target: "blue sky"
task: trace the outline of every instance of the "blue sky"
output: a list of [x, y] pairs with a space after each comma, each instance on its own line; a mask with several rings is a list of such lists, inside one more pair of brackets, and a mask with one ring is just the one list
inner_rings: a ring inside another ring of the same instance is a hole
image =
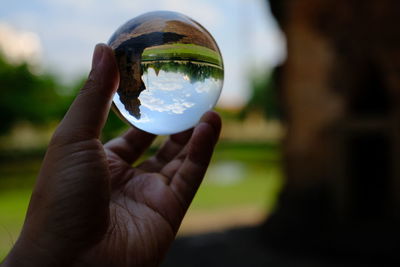
[[144, 82], [147, 88], [139, 95], [140, 105], [140, 118], [135, 118], [126, 111], [124, 105], [124, 101], [117, 93], [114, 97], [114, 102], [116, 106], [125, 119], [137, 127], [148, 132], [160, 135], [172, 134], [177, 132], [181, 132], [194, 126], [205, 112], [213, 107], [220, 93], [222, 82], [211, 77], [207, 77], [204, 81], [198, 81], [192, 80], [185, 74], [178, 72], [166, 72], [162, 70], [156, 74], [154, 69], [150, 68], [144, 74]]
[[249, 95], [248, 76], [254, 72], [269, 69], [282, 61], [285, 56], [285, 41], [270, 14], [269, 9], [265, 0], [116, 0], [31, 0], [27, 1], [17, 0], [2, 0], [2, 7], [0, 11], [0, 23], [6, 24], [12, 27], [17, 31], [27, 31], [35, 33], [39, 37], [42, 48], [41, 57], [41, 63], [45, 68], [59, 74], [64, 80], [68, 81], [88, 72], [91, 60], [92, 50], [96, 43], [107, 42], [109, 38], [117, 28], [128, 20], [145, 12], [156, 10], [169, 10], [181, 12], [193, 18], [209, 30], [216, 40], [221, 49], [225, 65], [225, 83], [220, 103], [223, 106], [235, 106], [244, 104]]

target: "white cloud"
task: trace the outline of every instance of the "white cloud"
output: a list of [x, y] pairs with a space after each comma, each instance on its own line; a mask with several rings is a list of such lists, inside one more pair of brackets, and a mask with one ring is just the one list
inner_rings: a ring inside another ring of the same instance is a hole
[[145, 90], [140, 96], [140, 101], [141, 101], [143, 105], [145, 105], [149, 106], [149, 108], [153, 106], [163, 106], [165, 102], [161, 99], [154, 97], [153, 94], [149, 93], [146, 93], [150, 90]]
[[32, 32], [24, 31], [17, 31], [16, 29], [5, 23], [0, 23], [0, 50], [4, 55], [9, 62], [16, 64], [27, 62], [31, 64], [36, 64], [40, 61], [42, 52], [42, 47], [40, 39], [38, 35]]
[[[9, 0], [2, 4], [2, 20], [25, 31], [34, 32], [40, 39], [43, 47], [41, 53], [45, 67], [50, 68], [52, 72], [59, 72], [66, 81], [74, 78], [89, 70], [94, 45], [99, 42], [106, 42], [115, 30], [126, 21], [145, 12], [156, 10], [174, 10], [185, 14], [199, 22], [211, 32], [217, 41], [223, 53], [225, 64], [225, 86], [220, 103], [227, 105], [240, 105], [246, 102], [249, 93], [247, 64], [255, 64], [265, 66], [271, 66], [279, 62], [279, 55], [282, 48], [282, 42], [270, 31], [271, 21], [265, 19], [265, 0], [150, 0], [143, 1], [127, 0], [44, 0], [28, 1], [24, 4], [12, 9], [7, 9], [13, 1]], [[248, 8], [259, 11], [248, 14], [249, 24], [243, 23], [243, 14]], [[169, 90], [177, 90], [177, 85], [163, 83], [163, 87]], [[251, 30], [253, 30], [247, 39], [242, 36]], [[246, 50], [252, 50], [254, 53], [247, 53]]]
[[147, 75], [141, 76], [146, 85], [147, 91], [157, 90], [166, 91], [174, 91], [183, 89], [185, 84], [189, 83], [184, 77], [181, 73], [168, 72], [168, 74], [162, 70], [156, 75], [154, 68], [148, 68]]
[[215, 90], [215, 88], [219, 88], [220, 87], [220, 83], [218, 80], [212, 79], [208, 79], [207, 82], [199, 82], [195, 83], [195, 91], [198, 93], [208, 93], [211, 89]]
[[155, 89], [165, 91], [172, 91], [179, 90], [183, 88], [183, 85], [177, 82], [180, 79], [170, 79], [172, 78], [168, 79], [170, 80], [164, 79], [161, 81], [163, 82], [155, 80], [151, 82], [148, 88], [149, 89]]
[[194, 106], [196, 104], [194, 103], [185, 101], [184, 99], [175, 98], [173, 99], [171, 104], [165, 104], [165, 101], [161, 99], [155, 97], [150, 93], [144, 93], [149, 90], [145, 90], [140, 96], [139, 98], [143, 106], [151, 110], [151, 111], [166, 112], [170, 112], [176, 114], [183, 114], [185, 110]]

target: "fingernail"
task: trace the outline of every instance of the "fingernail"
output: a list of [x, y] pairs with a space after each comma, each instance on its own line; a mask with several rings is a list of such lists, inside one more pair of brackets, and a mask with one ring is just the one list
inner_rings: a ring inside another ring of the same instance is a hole
[[209, 111], [207, 111], [207, 112], [203, 114], [200, 120], [200, 122], [206, 122], [214, 115], [213, 112]]
[[104, 45], [102, 44], [97, 44], [94, 50], [92, 62], [92, 69], [96, 67], [101, 61], [103, 55], [104, 49]]
[[219, 135], [221, 128], [221, 123], [220, 118], [217, 113], [211, 110], [209, 111], [208, 111], [204, 114], [203, 115], [199, 123], [206, 123], [210, 125], [218, 135]]

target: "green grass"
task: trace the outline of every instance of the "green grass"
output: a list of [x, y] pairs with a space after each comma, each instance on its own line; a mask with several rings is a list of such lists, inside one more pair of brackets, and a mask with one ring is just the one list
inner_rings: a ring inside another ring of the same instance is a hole
[[[273, 209], [277, 195], [282, 184], [282, 176], [280, 166], [280, 153], [279, 146], [273, 144], [263, 143], [246, 144], [222, 142], [218, 145], [206, 177], [191, 206], [192, 211], [219, 210], [223, 213], [224, 209], [244, 205], [265, 209], [269, 212]], [[0, 261], [4, 258], [17, 238], [22, 225], [35, 179], [39, 169], [41, 159], [32, 159], [26, 158], [22, 160], [11, 160], [7, 162], [0, 161]]]
[[250, 205], [270, 211], [273, 209], [277, 195], [282, 185], [282, 177], [280, 168], [273, 164], [269, 166], [257, 166], [247, 165], [241, 166], [245, 169], [239, 174], [240, 176], [230, 182], [225, 176], [222, 181], [218, 180], [220, 171], [214, 170], [222, 163], [215, 162], [210, 167], [204, 181], [197, 194], [191, 206], [191, 210], [199, 210], [222, 209], [235, 206], [248, 206]]
[[25, 215], [36, 176], [40, 167], [41, 159], [31, 159], [21, 156], [19, 161], [12, 157], [12, 160], [4, 160], [0, 161], [0, 261], [2, 260], [18, 237]]
[[270, 210], [274, 207], [276, 198], [283, 182], [280, 162], [281, 158], [280, 148], [277, 144], [263, 143], [241, 143], [221, 142], [217, 146], [210, 166], [203, 183], [198, 192], [192, 204], [191, 209], [224, 209], [222, 208], [243, 205], [252, 205]]
[[142, 61], [166, 60], [167, 59], [178, 59], [183, 60], [198, 61], [210, 63], [222, 67], [222, 59], [218, 53], [211, 49], [205, 47], [192, 44], [172, 44], [170, 45], [166, 45], [154, 47], [149, 48], [145, 49], [142, 55]]
[[15, 242], [18, 237], [20, 230], [22, 226], [25, 215], [28, 205], [31, 193], [31, 189], [24, 188], [26, 189], [14, 190], [6, 192], [1, 192], [0, 199], [0, 261], [6, 256], [8, 252]]

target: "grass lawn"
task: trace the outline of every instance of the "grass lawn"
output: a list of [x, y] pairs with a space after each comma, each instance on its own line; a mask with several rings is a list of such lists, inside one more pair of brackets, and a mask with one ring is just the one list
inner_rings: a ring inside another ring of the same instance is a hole
[[180, 60], [200, 61], [210, 63], [218, 66], [222, 66], [222, 59], [218, 53], [210, 49], [205, 47], [192, 44], [173, 44], [167, 45], [157, 46], [145, 49], [142, 55], [142, 61], [148, 61], [168, 59], [179, 57]]
[[[282, 184], [282, 177], [279, 160], [280, 156], [279, 149], [276, 145], [264, 144], [252, 144], [220, 143], [213, 157], [212, 163], [209, 168], [206, 177], [193, 202], [188, 216], [193, 212], [197, 212], [215, 214], [215, 212], [223, 214], [225, 210], [244, 206], [269, 211], [273, 209], [277, 194]], [[34, 160], [22, 160], [7, 162], [0, 162], [0, 262], [15, 242], [21, 228], [36, 175], [40, 166], [40, 159]]]
[[[275, 166], [260, 166], [243, 164], [239, 162], [228, 162], [213, 162], [208, 171], [204, 181], [197, 194], [191, 206], [192, 210], [200, 209], [204, 210], [221, 209], [225, 207], [254, 205], [260, 208], [271, 210], [275, 203], [276, 193], [280, 188], [282, 184], [281, 173], [280, 169]], [[229, 173], [233, 173], [228, 178]], [[235, 168], [233, 164], [237, 164]], [[227, 169], [232, 168], [233, 170]], [[233, 174], [234, 171], [237, 173]]]
[[22, 226], [31, 193], [31, 189], [24, 188], [20, 190], [14, 190], [5, 192], [1, 192], [0, 197], [0, 261], [4, 258], [17, 239], [19, 233]]
[[6, 162], [0, 162], [0, 261], [2, 260], [16, 240], [21, 229], [30, 197], [35, 178], [40, 167], [40, 159], [25, 159], [21, 160], [14, 160]]
[[192, 204], [191, 209], [221, 209], [226, 207], [251, 204], [266, 209], [271, 210], [274, 206], [277, 193], [282, 185], [282, 175], [280, 165], [280, 152], [278, 146], [265, 143], [246, 144], [234, 143], [219, 143], [217, 147], [203, 183], [198, 192]]

